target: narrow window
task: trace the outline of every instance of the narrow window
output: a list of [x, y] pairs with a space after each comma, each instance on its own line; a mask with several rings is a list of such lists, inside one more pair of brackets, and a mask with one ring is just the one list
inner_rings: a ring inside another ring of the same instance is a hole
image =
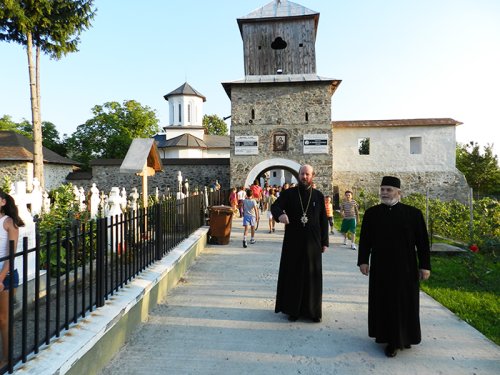
[[191, 104], [188, 104], [188, 114], [187, 112], [188, 118], [188, 123], [192, 122], [191, 121]]
[[309, 120], [308, 112], [306, 112], [305, 115], [305, 121], [308, 122]]
[[366, 137], [367, 138], [362, 138], [358, 139], [358, 147], [359, 155], [369, 155], [370, 153], [370, 138]]
[[273, 171], [273, 177], [277, 177], [277, 172], [275, 171]]
[[253, 108], [251, 111], [251, 119], [254, 120], [255, 118], [255, 111]]
[[181, 112], [181, 104], [178, 104], [178, 111], [179, 111], [178, 115], [178, 119], [179, 123], [182, 121]]
[[422, 152], [422, 137], [410, 137], [410, 154], [421, 154]]

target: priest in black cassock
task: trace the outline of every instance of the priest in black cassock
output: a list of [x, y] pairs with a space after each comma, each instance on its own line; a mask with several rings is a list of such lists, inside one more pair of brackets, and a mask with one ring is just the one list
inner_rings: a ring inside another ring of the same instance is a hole
[[422, 212], [418, 209], [400, 202], [400, 179], [386, 175], [382, 180], [380, 191], [381, 204], [369, 208], [364, 215], [361, 228], [359, 246], [358, 263], [361, 273], [369, 276], [368, 319], [368, 335], [374, 337], [377, 343], [387, 343], [385, 354], [389, 357], [394, 357], [399, 349], [410, 348], [412, 344], [418, 344], [421, 340], [421, 333], [419, 315], [419, 280], [427, 280], [430, 275], [430, 251], [428, 235]]
[[285, 224], [285, 233], [282, 248], [278, 279], [275, 312], [282, 312], [288, 314], [289, 321], [296, 321], [299, 317], [309, 319], [315, 322], [320, 322], [322, 317], [322, 254], [329, 245], [328, 223], [326, 213], [324, 196], [320, 191], [313, 188], [314, 169], [309, 165], [303, 165], [299, 171], [299, 183], [297, 187], [287, 189], [282, 191], [271, 207], [271, 211], [275, 220]]

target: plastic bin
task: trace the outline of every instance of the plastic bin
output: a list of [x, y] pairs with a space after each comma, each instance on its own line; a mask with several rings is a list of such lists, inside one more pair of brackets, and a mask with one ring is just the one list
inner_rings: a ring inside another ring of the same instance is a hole
[[[231, 207], [222, 205], [223, 206], [213, 206], [209, 207], [209, 234], [211, 237], [211, 243], [216, 243], [220, 245], [225, 245], [229, 244], [232, 223], [233, 211]], [[216, 241], [213, 240], [215, 237]]]

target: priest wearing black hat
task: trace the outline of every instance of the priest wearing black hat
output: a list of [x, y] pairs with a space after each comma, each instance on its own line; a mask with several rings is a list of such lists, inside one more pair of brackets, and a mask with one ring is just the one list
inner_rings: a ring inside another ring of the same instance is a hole
[[428, 234], [422, 213], [419, 209], [399, 202], [401, 182], [397, 177], [384, 176], [380, 188], [381, 203], [366, 210], [361, 227], [358, 257], [358, 263], [361, 273], [369, 276], [368, 319], [368, 334], [378, 343], [386, 343], [385, 356], [394, 357], [400, 349], [409, 348], [414, 344], [419, 344], [421, 340], [419, 313], [419, 280], [427, 280], [430, 275], [430, 250]]

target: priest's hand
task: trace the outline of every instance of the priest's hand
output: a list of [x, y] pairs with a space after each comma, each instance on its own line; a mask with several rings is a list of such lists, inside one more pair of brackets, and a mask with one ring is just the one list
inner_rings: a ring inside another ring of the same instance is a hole
[[278, 217], [280, 223], [289, 224], [289, 220], [287, 215], [288, 214], [284, 213], [283, 214], [279, 216], [279, 219]]
[[419, 269], [419, 276], [420, 280], [425, 280], [429, 279], [430, 275], [430, 270], [423, 269]]
[[364, 275], [367, 276], [369, 273], [369, 265], [367, 264], [362, 264], [358, 267], [360, 268], [360, 272]]
[[323, 246], [322, 249], [322, 253], [326, 252], [326, 250], [328, 247], [327, 246]]

